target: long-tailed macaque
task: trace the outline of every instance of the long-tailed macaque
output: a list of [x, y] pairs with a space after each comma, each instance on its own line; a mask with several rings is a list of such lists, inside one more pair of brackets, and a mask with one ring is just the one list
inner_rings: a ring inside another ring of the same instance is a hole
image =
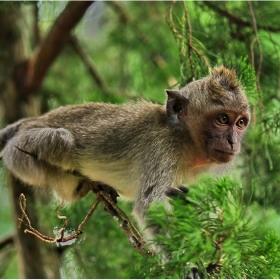
[[134, 104], [117, 105], [101, 103], [91, 103], [61, 107], [39, 117], [23, 119], [0, 130], [0, 154], [7, 168], [15, 176], [27, 184], [42, 188], [51, 187], [56, 195], [66, 201], [72, 201], [80, 198], [87, 193], [83, 183], [85, 178], [111, 186], [120, 196], [134, 202], [134, 213], [140, 225], [145, 226], [145, 211], [151, 203], [167, 202], [166, 190], [180, 186], [181, 182], [193, 182], [201, 172], [219, 172], [224, 169], [240, 151], [241, 141], [250, 121], [250, 110], [248, 100], [233, 70], [220, 66], [211, 70], [209, 76], [190, 83], [179, 90], [166, 90], [167, 96], [166, 106], [145, 102]]

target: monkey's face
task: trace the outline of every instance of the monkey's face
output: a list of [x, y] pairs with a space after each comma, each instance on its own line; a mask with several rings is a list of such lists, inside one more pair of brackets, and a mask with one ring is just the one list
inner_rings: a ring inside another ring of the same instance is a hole
[[204, 148], [206, 152], [206, 158], [212, 162], [225, 163], [233, 160], [234, 156], [240, 152], [242, 138], [248, 126], [250, 119], [249, 112], [241, 113], [233, 111], [222, 111], [207, 116], [205, 120], [206, 123], [203, 130], [204, 136]]

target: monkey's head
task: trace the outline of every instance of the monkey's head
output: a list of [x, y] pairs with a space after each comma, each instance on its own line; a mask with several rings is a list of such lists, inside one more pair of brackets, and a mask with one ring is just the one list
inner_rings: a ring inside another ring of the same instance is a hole
[[225, 163], [231, 161], [240, 151], [242, 138], [250, 122], [250, 109], [248, 100], [246, 95], [237, 79], [235, 71], [219, 66], [210, 71], [210, 75], [206, 77], [188, 84], [178, 91], [174, 90], [167, 90], [168, 99], [167, 100], [167, 114], [170, 124], [181, 131], [189, 134], [199, 155], [207, 161], [210, 162]]

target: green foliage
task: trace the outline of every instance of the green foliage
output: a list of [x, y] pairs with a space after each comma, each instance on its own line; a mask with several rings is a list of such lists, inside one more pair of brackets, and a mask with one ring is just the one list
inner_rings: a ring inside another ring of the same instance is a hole
[[169, 232], [168, 237], [158, 236], [156, 243], [164, 248], [163, 254], [169, 256], [170, 260], [161, 263], [161, 255], [155, 258], [142, 261], [142, 266], [136, 272], [136, 278], [186, 278], [192, 266], [196, 266], [202, 274], [203, 278], [276, 278], [280, 276], [280, 237], [273, 231], [268, 231], [264, 234], [260, 234], [265, 223], [254, 224], [252, 220], [254, 216], [248, 214], [243, 204], [243, 189], [235, 182], [226, 177], [216, 181], [210, 178], [206, 178], [196, 185], [191, 187], [187, 197], [188, 203], [180, 199], [173, 200], [173, 212], [166, 211], [163, 205], [154, 205], [150, 210], [150, 220], [152, 224], [157, 224]]
[[[127, 260], [132, 258], [134, 251], [126, 237], [120, 229], [118, 225], [110, 215], [104, 211], [102, 205], [99, 205], [83, 229], [83, 232], [76, 241], [62, 245], [61, 249], [63, 252], [62, 258], [61, 275], [64, 278], [104, 278], [104, 274], [108, 278], [130, 278], [129, 271], [126, 269], [127, 265]], [[62, 210], [61, 215], [66, 216], [68, 220], [65, 236], [69, 235], [76, 231], [79, 225], [83, 220], [96, 199], [95, 195], [88, 195], [83, 199], [73, 204], [65, 206]], [[58, 200], [56, 203], [48, 204], [42, 204], [37, 207], [39, 213], [40, 221], [43, 226], [47, 225], [46, 231], [43, 234], [54, 237], [56, 232], [63, 225], [63, 221], [57, 218], [56, 213], [59, 206]], [[118, 204], [128, 214], [131, 210], [131, 205], [120, 201]], [[56, 247], [55, 243], [48, 246]]]
[[19, 1], [12, 3], [9, 1], [1, 1], [0, 4], [0, 11], [5, 11], [3, 12], [7, 11], [12, 8], [16, 6], [19, 6], [23, 4], [26, 5], [36, 5], [36, 2], [34, 1]]
[[251, 102], [251, 103], [257, 100], [258, 98], [255, 85], [257, 80], [256, 77], [255, 72], [248, 60], [248, 57], [239, 57], [234, 60], [235, 61], [228, 60], [230, 61], [223, 61], [220, 59], [218, 59], [218, 63], [216, 64], [222, 64], [226, 67], [230, 68], [235, 69], [237, 75], [239, 80], [243, 86], [245, 91]]
[[[44, 81], [40, 97], [44, 111], [62, 105], [92, 101], [101, 101], [117, 103], [137, 98], [149, 99], [161, 103], [165, 100], [164, 89], [173, 87], [207, 75], [208, 71], [207, 59], [210, 67], [222, 64], [235, 70], [249, 97], [252, 110], [252, 121], [238, 162], [237, 173], [242, 178], [243, 186], [225, 177], [217, 181], [206, 179], [192, 187], [187, 197], [190, 202], [187, 206], [180, 200], [172, 202], [174, 210], [172, 214], [159, 205], [153, 206], [151, 221], [169, 229], [168, 237], [159, 236], [157, 241], [171, 257], [168, 262], [161, 263], [162, 255], [146, 260], [135, 252], [115, 222], [99, 207], [84, 229], [83, 235], [71, 246], [63, 246], [61, 274], [63, 278], [182, 278], [187, 276], [191, 267], [196, 265], [205, 278], [279, 278], [279, 252], [280, 220], [279, 216], [280, 176], [279, 108], [280, 104], [280, 56], [279, 52], [280, 38], [279, 16], [280, 6], [278, 2], [252, 2], [256, 20], [261, 49], [255, 40], [255, 33], [247, 2], [192, 1], [172, 3], [160, 2], [120, 2], [121, 11], [111, 2], [97, 2], [93, 5], [101, 5], [99, 19], [89, 26], [86, 19], [75, 29], [75, 34], [108, 88], [116, 90], [117, 94], [109, 94], [99, 87], [90, 74], [86, 66], [71, 46], [67, 45], [50, 69]], [[39, 8], [39, 27], [43, 38], [66, 2], [43, 2], [36, 3]], [[68, 231], [74, 231], [83, 219], [93, 203], [92, 196], [88, 197], [64, 209], [61, 213], [69, 218]], [[1, 183], [0, 224], [1, 234], [12, 231], [14, 227], [8, 202], [6, 183], [0, 166]], [[52, 230], [62, 225], [55, 215], [57, 206], [38, 204], [39, 217], [46, 229]], [[3, 277], [8, 278], [15, 277], [15, 257]], [[173, 26], [166, 23], [164, 12], [169, 16], [173, 4]], [[1, 2], [0, 9], [8, 9], [20, 3]], [[119, 206], [127, 213], [131, 213], [131, 205], [122, 201]], [[261, 65], [260, 80], [255, 79]], [[260, 82], [260, 92], [256, 91], [256, 82]], [[129, 19], [124, 21], [123, 14]], [[175, 35], [181, 34], [181, 39]], [[217, 244], [222, 248], [222, 253]]]

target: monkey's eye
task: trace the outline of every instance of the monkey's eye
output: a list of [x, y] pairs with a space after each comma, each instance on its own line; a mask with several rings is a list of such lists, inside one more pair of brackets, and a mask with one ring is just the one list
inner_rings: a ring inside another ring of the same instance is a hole
[[240, 128], [243, 128], [246, 124], [246, 119], [245, 118], [241, 118], [237, 121], [236, 125]]
[[223, 124], [228, 124], [229, 122], [229, 117], [225, 114], [219, 114], [216, 118], [216, 119], [219, 123], [225, 125]]

